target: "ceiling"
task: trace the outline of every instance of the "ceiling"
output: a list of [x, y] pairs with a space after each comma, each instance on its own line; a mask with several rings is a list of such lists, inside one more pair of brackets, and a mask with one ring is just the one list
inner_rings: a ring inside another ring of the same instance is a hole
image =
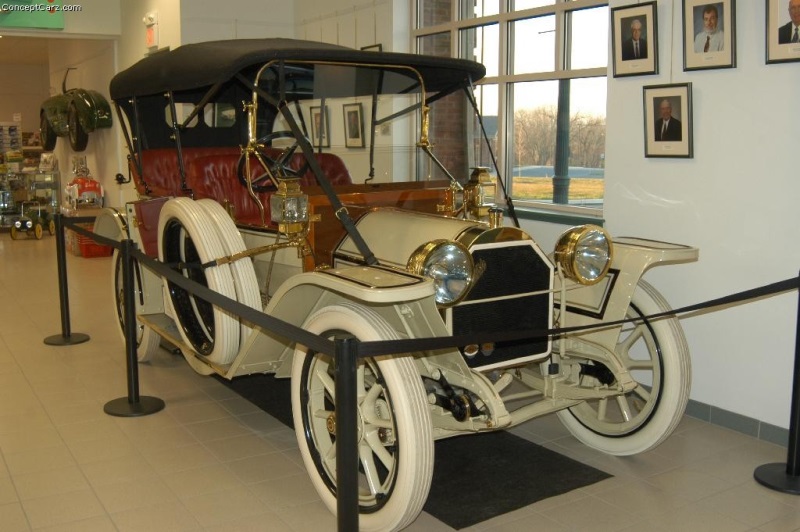
[[0, 39], [0, 65], [46, 65], [48, 62], [48, 39], [32, 37], [4, 36]]

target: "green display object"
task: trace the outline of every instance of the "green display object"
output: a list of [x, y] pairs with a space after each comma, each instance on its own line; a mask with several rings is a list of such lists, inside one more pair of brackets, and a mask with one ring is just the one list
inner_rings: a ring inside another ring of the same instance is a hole
[[[64, 6], [62, 0], [12, 0], [3, 3], [0, 12], [0, 27], [8, 28], [64, 29]], [[67, 9], [80, 9], [79, 5], [69, 5]]]

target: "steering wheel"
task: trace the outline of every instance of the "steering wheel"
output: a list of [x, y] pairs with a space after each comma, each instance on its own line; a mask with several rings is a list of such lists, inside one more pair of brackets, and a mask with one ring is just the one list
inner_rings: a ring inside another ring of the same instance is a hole
[[[253, 176], [251, 181], [253, 192], [264, 192], [273, 191], [275, 186], [270, 176], [299, 178], [306, 172], [307, 164], [297, 171], [287, 164], [300, 144], [292, 131], [286, 130], [277, 130], [257, 139], [253, 152], [243, 151], [239, 159], [237, 169], [237, 176], [241, 184], [247, 188], [248, 180], [246, 162], [246, 157], [253, 155], [264, 171]], [[291, 138], [295, 141], [274, 158], [267, 154], [265, 149], [277, 138]]]

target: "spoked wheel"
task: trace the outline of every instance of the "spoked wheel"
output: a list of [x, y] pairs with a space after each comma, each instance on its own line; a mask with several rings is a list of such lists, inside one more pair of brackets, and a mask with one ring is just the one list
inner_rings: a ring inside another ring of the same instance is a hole
[[[224, 249], [210, 219], [204, 209], [188, 198], [173, 198], [163, 206], [159, 219], [159, 259], [186, 277], [224, 296], [236, 300], [236, 293], [229, 266], [225, 265], [202, 267], [205, 263], [226, 256]], [[218, 364], [229, 364], [239, 351], [239, 322], [235, 317], [171, 282], [166, 282], [169, 303], [179, 324], [179, 330], [183, 341], [197, 353]]]
[[51, 236], [55, 235], [56, 229], [55, 223], [54, 220], [50, 220], [48, 224], [48, 231]]
[[[123, 270], [122, 257], [118, 250], [114, 249], [112, 260], [112, 272], [113, 290], [118, 321], [123, 340], [125, 340], [125, 325], [124, 304], [126, 295], [123, 288]], [[137, 321], [136, 334], [136, 340], [137, 358], [140, 363], [150, 361], [160, 347], [160, 336], [150, 328]], [[131, 295], [135, 300], [135, 306], [137, 315], [144, 306], [146, 297], [143, 289], [142, 270], [137, 260], [133, 259], [133, 277], [134, 291]]]
[[[255, 169], [250, 169], [253, 192], [265, 192], [274, 191], [275, 187], [269, 175], [277, 177], [301, 177], [305, 172], [305, 168], [298, 170], [291, 168], [288, 163], [299, 145], [294, 134], [290, 130], [273, 132], [257, 140], [256, 145], [256, 151], [250, 159], [251, 166], [256, 165]], [[296, 140], [287, 147], [275, 158], [267, 154], [264, 148], [269, 146], [277, 138], [291, 138]], [[239, 159], [237, 173], [240, 182], [243, 186], [248, 187], [247, 178], [246, 158], [244, 152]]]
[[11, 226], [10, 229], [10, 236], [12, 240], [14, 240], [18, 239], [19, 236], [17, 228], [15, 226]]
[[41, 223], [35, 223], [33, 229], [35, 238], [38, 240], [41, 240], [43, 236], [43, 227]]
[[73, 150], [80, 153], [86, 149], [88, 142], [88, 134], [85, 129], [81, 126], [77, 108], [74, 102], [70, 102], [68, 109], [68, 133], [70, 145]]
[[[357, 369], [359, 518], [360, 530], [380, 532], [399, 530], [409, 525], [421, 511], [429, 491], [433, 469], [434, 450], [430, 419], [422, 382], [411, 358], [405, 356], [361, 360]], [[333, 358], [298, 345], [294, 355], [292, 374], [292, 402], [295, 430], [303, 459], [316, 490], [331, 512], [336, 512], [337, 473], [336, 468], [336, 401], [335, 388], [336, 374]], [[383, 340], [396, 338], [394, 331], [379, 315], [368, 309], [348, 302], [322, 309], [310, 317], [303, 328], [325, 336], [350, 334], [362, 340]]]
[[[639, 385], [626, 395], [597, 400], [587, 401], [558, 414], [564, 424], [577, 439], [592, 447], [614, 455], [627, 455], [641, 453], [657, 446], [670, 435], [682, 418], [688, 399], [691, 383], [691, 364], [689, 352], [679, 321], [675, 318], [624, 324], [616, 348], [617, 355]], [[639, 281], [627, 313], [629, 319], [671, 310], [668, 303], [649, 283]], [[590, 387], [596, 383], [594, 377], [584, 376], [585, 384]]]

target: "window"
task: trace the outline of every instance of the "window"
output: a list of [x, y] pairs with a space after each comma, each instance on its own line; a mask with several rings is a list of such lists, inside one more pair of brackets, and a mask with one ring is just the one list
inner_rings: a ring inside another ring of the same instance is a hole
[[[500, 173], [504, 178], [510, 194], [520, 206], [549, 207], [564, 210], [575, 208], [602, 208], [604, 185], [604, 163], [609, 9], [605, 0], [417, 0], [415, 39], [418, 53], [442, 55], [448, 47], [451, 55], [479, 61], [487, 67], [487, 76], [476, 86], [476, 95], [485, 120], [497, 133], [492, 148], [496, 151]], [[482, 150], [475, 145], [476, 154]]]

